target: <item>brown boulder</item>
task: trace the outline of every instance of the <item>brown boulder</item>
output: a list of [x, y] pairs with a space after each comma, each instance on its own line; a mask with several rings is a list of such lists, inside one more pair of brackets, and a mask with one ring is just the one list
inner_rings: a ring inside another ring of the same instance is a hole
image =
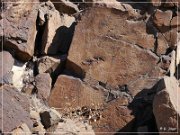
[[10, 3], [6, 3], [7, 9], [5, 10], [3, 10], [3, 16], [2, 16], [0, 29], [4, 31], [2, 36], [1, 34], [1, 38], [3, 35], [4, 37], [3, 47], [8, 50], [13, 52], [20, 60], [27, 61], [33, 56], [35, 44], [36, 32], [37, 34], [36, 27], [36, 22], [37, 10], [35, 10], [36, 4], [32, 2], [38, 2], [38, 0], [34, 0], [28, 1], [31, 3], [25, 3], [21, 0], [19, 0], [18, 3], [14, 4]]
[[0, 84], [4, 83], [7, 81], [5, 80], [7, 77], [8, 81], [9, 79], [11, 80], [12, 78], [13, 77], [8, 75], [11, 74], [10, 72], [12, 69], [14, 63], [14, 59], [10, 53], [6, 51], [1, 51], [0, 54]]
[[0, 113], [0, 121], [4, 120], [3, 121], [3, 124], [1, 121], [0, 126], [1, 127], [3, 127], [3, 129], [0, 129], [3, 132], [10, 132], [14, 129], [20, 126], [21, 126], [22, 123], [26, 123], [30, 129], [31, 127], [32, 129], [32, 124], [33, 124], [31, 119], [30, 118], [30, 113], [29, 115], [30, 109], [29, 111], [30, 107], [29, 100], [26, 96], [22, 94], [16, 89], [10, 86], [6, 85], [0, 88], [0, 95], [4, 94], [3, 95], [3, 99], [1, 95], [0, 100], [0, 105], [2, 109], [2, 110]]
[[112, 9], [102, 8], [93, 8], [86, 11], [83, 16], [81, 21], [77, 25], [71, 47], [70, 47], [68, 59], [69, 61], [66, 66], [68, 70], [71, 70], [85, 78], [90, 77], [94, 79], [114, 86], [127, 84], [127, 85], [135, 81], [141, 76], [151, 74], [153, 78], [152, 72], [157, 71], [158, 68], [157, 63], [159, 58], [148, 49], [154, 48], [154, 38], [150, 35], [146, 33], [146, 28], [144, 23], [140, 21], [134, 22], [128, 20], [128, 13]]
[[178, 83], [176, 79], [173, 77], [164, 77], [159, 83], [156, 88], [154, 88], [158, 93], [155, 95], [153, 103], [153, 112], [155, 116], [159, 132], [175, 132], [179, 131], [178, 124], [178, 120], [180, 117], [180, 111], [178, 106], [180, 101], [178, 97], [178, 96], [180, 92], [180, 88], [178, 87]]
[[95, 90], [90, 87], [86, 86], [81, 80], [73, 77], [64, 75], [60, 75], [57, 80], [49, 98], [49, 100], [48, 102], [50, 107], [54, 107], [60, 109], [65, 109], [69, 107], [73, 107], [75, 108], [79, 106], [81, 107], [84, 106], [90, 106], [95, 105], [102, 104], [104, 100], [103, 93], [100, 91]]
[[37, 92], [37, 96], [38, 98], [44, 100], [42, 101], [46, 101], [48, 98], [50, 94], [51, 88], [52, 79], [51, 78], [49, 74], [47, 73], [44, 73], [37, 75], [35, 78]]

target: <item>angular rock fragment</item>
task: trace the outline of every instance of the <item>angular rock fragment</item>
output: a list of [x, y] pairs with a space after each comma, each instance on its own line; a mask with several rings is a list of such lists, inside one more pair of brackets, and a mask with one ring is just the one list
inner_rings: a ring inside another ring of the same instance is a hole
[[155, 25], [159, 27], [166, 26], [170, 26], [171, 21], [172, 17], [172, 11], [169, 10], [165, 11], [164, 12], [158, 9], [155, 14], [154, 17], [154, 21]]
[[44, 73], [51, 73], [55, 71], [60, 65], [61, 61], [61, 58], [59, 57], [56, 58], [56, 57], [45, 56], [40, 58], [37, 60], [37, 69], [39, 74]]
[[[4, 94], [3, 95], [3, 99], [1, 95], [0, 100], [0, 108], [2, 108], [2, 110], [0, 113], [0, 120], [2, 121], [3, 118], [3, 124], [1, 121], [0, 126], [2, 133], [5, 132], [10, 132], [14, 129], [20, 126], [21, 126], [22, 123], [26, 123], [29, 128], [32, 128], [32, 124], [33, 124], [31, 119], [30, 118], [30, 113], [29, 115], [30, 109], [29, 99], [24, 95], [20, 93], [17, 89], [7, 85], [6, 85], [0, 88], [0, 95]], [[2, 126], [3, 128], [3, 129], [1, 128]]]
[[165, 77], [158, 83], [157, 87], [154, 88], [158, 93], [155, 95], [153, 103], [153, 110], [156, 120], [159, 132], [176, 132], [179, 130], [178, 123], [179, 125], [178, 120], [180, 117], [179, 103], [180, 101], [177, 95], [179, 95], [180, 91], [177, 80], [176, 81], [175, 77]]
[[70, 45], [74, 29], [75, 25], [73, 23], [75, 20], [75, 18], [66, 14], [61, 14], [57, 11], [52, 3], [48, 1], [49, 2], [43, 3], [42, 3], [40, 8], [39, 11], [39, 16], [43, 21], [45, 24], [45, 29], [42, 38], [42, 44], [41, 53], [44, 54], [49, 54], [53, 55], [61, 53], [67, 53], [68, 49], [69, 44]]
[[35, 85], [37, 92], [37, 96], [38, 98], [44, 100], [42, 101], [46, 101], [48, 98], [50, 94], [51, 88], [52, 79], [51, 78], [49, 74], [47, 73], [44, 73], [37, 75], [35, 78], [36, 87]]
[[14, 59], [10, 53], [6, 51], [1, 51], [0, 54], [0, 84], [1, 86], [4, 82], [5, 83], [7, 84], [12, 83], [12, 74], [11, 70], [13, 66], [14, 62]]
[[101, 104], [104, 102], [104, 96], [102, 92], [100, 91], [95, 90], [90, 87], [86, 86], [83, 82], [78, 79], [74, 78], [70, 76], [62, 75], [60, 75], [57, 80], [49, 98], [49, 99], [48, 103], [50, 107], [53, 107], [61, 109], [71, 107], [75, 107], [75, 108], [79, 106], [81, 107], [84, 106], [91, 106]]
[[6, 3], [7, 9], [5, 10], [3, 10], [3, 15], [1, 20], [0, 21], [0, 30], [3, 30], [3, 33], [1, 33], [1, 38], [2, 36], [4, 40], [3, 43], [3, 47], [7, 50], [11, 51], [17, 58], [24, 61], [28, 61], [33, 55], [34, 51], [36, 34], [37, 33], [36, 28], [37, 10], [35, 10], [36, 5], [34, 2], [38, 3], [38, 0], [34, 0], [28, 1], [31, 3], [26, 3], [21, 0], [18, 0], [16, 5], [15, 3], [14, 5], [11, 3]]

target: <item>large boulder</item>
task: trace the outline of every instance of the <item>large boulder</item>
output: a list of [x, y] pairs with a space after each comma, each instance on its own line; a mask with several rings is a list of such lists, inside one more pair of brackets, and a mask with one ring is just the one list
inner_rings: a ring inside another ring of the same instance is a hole
[[0, 108], [2, 108], [2, 110], [0, 113], [0, 119], [2, 122], [0, 123], [0, 127], [3, 127], [3, 129], [1, 128], [2, 133], [5, 132], [10, 132], [14, 129], [20, 127], [22, 123], [26, 123], [29, 128], [33, 128], [32, 127], [33, 124], [31, 119], [30, 118], [30, 104], [29, 100], [26, 96], [22, 94], [16, 89], [10, 86], [6, 85], [0, 88], [0, 95], [4, 95], [0, 97]]
[[6, 51], [1, 51], [0, 54], [0, 85], [7, 82], [7, 83], [12, 81], [9, 81], [13, 79], [12, 78], [11, 71], [14, 63], [14, 59], [10, 53]]
[[1, 20], [0, 21], [0, 28], [1, 32], [3, 29], [3, 33], [1, 33], [1, 38], [2, 36], [4, 37], [3, 46], [6, 49], [14, 53], [16, 55], [15, 56], [24, 61], [28, 61], [33, 55], [34, 51], [36, 34], [37, 33], [36, 28], [37, 10], [35, 10], [36, 5], [38, 5], [34, 3], [36, 2], [37, 4], [38, 0], [34, 0], [28, 1], [31, 3], [26, 3], [21, 0], [17, 0], [15, 4], [8, 2], [10, 3], [5, 3], [7, 9], [3, 10], [3, 15]]
[[153, 109], [154, 115], [156, 119], [157, 125], [159, 132], [175, 132], [179, 131], [178, 122], [179, 117], [180, 119], [180, 108], [178, 107], [179, 105], [180, 100], [178, 97], [178, 96], [180, 92], [180, 88], [179, 88], [177, 80], [176, 81], [175, 77], [165, 77], [156, 85], [158, 86], [154, 88], [157, 92], [157, 93], [154, 98], [153, 105]]
[[103, 103], [104, 99], [103, 93], [100, 91], [95, 90], [90, 87], [85, 85], [81, 80], [73, 77], [64, 75], [60, 75], [57, 80], [49, 98], [49, 100], [48, 102], [50, 107], [53, 107], [61, 109], [65, 109], [69, 107], [72, 107], [77, 108], [78, 106], [82, 107], [85, 106], [91, 106], [101, 104]]
[[[160, 75], [159, 68], [157, 64], [159, 59], [153, 52], [154, 44], [155, 40], [152, 35], [146, 33], [146, 25], [141, 21], [133, 21], [129, 20], [127, 12], [123, 12], [118, 10], [105, 8], [91, 8], [84, 13], [81, 20], [78, 24], [76, 28], [73, 40], [69, 52], [68, 61], [66, 66], [68, 70], [70, 70], [74, 72], [83, 78], [92, 78], [98, 81], [109, 84], [115, 87], [126, 84], [135, 86], [135, 80], [142, 78], [155, 78]], [[164, 44], [164, 50], [166, 47]]]

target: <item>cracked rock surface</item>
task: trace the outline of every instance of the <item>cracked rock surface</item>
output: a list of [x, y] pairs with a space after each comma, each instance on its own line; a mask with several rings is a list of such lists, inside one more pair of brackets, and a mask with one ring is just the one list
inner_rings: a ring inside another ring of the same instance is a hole
[[178, 120], [180, 116], [179, 104], [180, 84], [179, 74], [180, 66], [179, 16], [179, 0], [152, 0], [143, 2], [132, 0], [125, 1], [121, 0], [31, 0], [27, 2], [23, 0], [0, 0], [0, 34], [2, 45], [0, 48], [0, 109], [0, 134], [5, 135], [7, 134], [18, 135], [24, 134], [29, 135], [33, 134], [40, 135], [81, 135], [88, 134], [93, 135], [106, 134], [110, 135], [134, 133], [138, 135], [144, 134], [144, 132], [162, 134], [161, 132], [176, 134], [180, 129]]

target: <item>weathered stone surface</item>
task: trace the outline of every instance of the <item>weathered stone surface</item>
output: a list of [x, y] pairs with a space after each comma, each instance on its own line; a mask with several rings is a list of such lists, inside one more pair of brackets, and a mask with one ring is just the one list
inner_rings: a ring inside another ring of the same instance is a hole
[[38, 2], [38, 0], [34, 0], [28, 1], [31, 3], [26, 3], [21, 0], [19, 0], [18, 3], [14, 4], [10, 3], [6, 3], [7, 8], [6, 10], [2, 10], [4, 11], [3, 14], [0, 24], [0, 30], [3, 30], [3, 33], [1, 33], [1, 37], [4, 36], [4, 38], [3, 47], [8, 50], [13, 52], [15, 55], [15, 56], [24, 61], [26, 61], [30, 59], [33, 56], [35, 44], [36, 30], [36, 17], [38, 12], [35, 9], [36, 4], [32, 3], [34, 2]]
[[172, 18], [172, 12], [171, 10], [163, 11], [162, 11], [158, 9], [154, 15], [153, 20], [154, 23], [157, 28], [158, 28], [159, 32], [163, 34], [164, 40], [169, 44], [167, 45], [173, 49], [177, 46], [177, 41], [179, 41], [178, 34], [178, 30], [177, 26], [178, 28], [177, 19], [178, 17], [176, 16]]
[[79, 106], [81, 107], [84, 106], [89, 106], [101, 104], [103, 103], [104, 99], [103, 93], [100, 91], [95, 90], [90, 87], [87, 86], [79, 79], [64, 75], [60, 75], [58, 78], [54, 87], [52, 90], [50, 97], [48, 102], [50, 107], [60, 108], [64, 109], [65, 108], [71, 107], [75, 107], [75, 108]]
[[[127, 84], [136, 80], [141, 76], [150, 74], [158, 68], [157, 64], [158, 58], [152, 53], [146, 49], [150, 49], [154, 47], [154, 38], [146, 33], [146, 28], [143, 22], [139, 21], [135, 22], [127, 20], [128, 16], [125, 12], [123, 12], [111, 9], [101, 8], [94, 8], [87, 10], [82, 19], [78, 24], [76, 28], [74, 37], [70, 49], [68, 58], [67, 69], [71, 70], [86, 78], [89, 76], [94, 79], [114, 86]], [[140, 47], [146, 48], [144, 50]], [[93, 17], [96, 16], [96, 18]]]
[[159, 132], [176, 132], [178, 129], [177, 124], [178, 126], [178, 120], [180, 116], [179, 104], [178, 104], [180, 101], [177, 95], [179, 95], [180, 91], [180, 88], [178, 87], [178, 83], [175, 77], [164, 77], [159, 83], [156, 88], [154, 88], [158, 93], [155, 95], [153, 103], [153, 110], [156, 120]]
[[[70, 45], [74, 27], [73, 21], [74, 23], [75, 19], [76, 18], [66, 15], [68, 14], [60, 14], [55, 8], [53, 4], [49, 1], [45, 3], [42, 3], [40, 8], [39, 10], [39, 14], [42, 20], [44, 20], [45, 23], [46, 21], [45, 28], [42, 38], [42, 44], [41, 53], [44, 54], [53, 54], [53, 55], [58, 53], [67, 52], [68, 48], [69, 44]], [[65, 50], [63, 50], [63, 48], [65, 45]], [[42, 19], [43, 18], [44, 16], [44, 19]]]
[[24, 123], [12, 131], [12, 135], [18, 135], [22, 134], [27, 135], [31, 135], [31, 132], [28, 126]]
[[49, 74], [47, 73], [43, 73], [38, 75], [35, 77], [35, 78], [37, 93], [38, 98], [44, 100], [42, 101], [46, 101], [48, 98], [50, 94], [51, 88], [52, 79], [51, 78]]
[[1, 121], [0, 126], [1, 127], [3, 127], [3, 129], [0, 129], [3, 132], [10, 132], [14, 129], [20, 126], [21, 126], [22, 123], [26, 123], [30, 129], [31, 127], [32, 129], [32, 121], [31, 121], [29, 113], [30, 109], [29, 100], [26, 96], [22, 94], [14, 88], [10, 86], [6, 85], [2, 88], [1, 86], [0, 92], [2, 96], [3, 93], [3, 100], [1, 95], [0, 100], [0, 105], [3, 110], [3, 113], [1, 110], [0, 115], [0, 120], [2, 121], [3, 118], [3, 124]]
[[12, 78], [12, 74], [10, 72], [12, 68], [14, 63], [14, 59], [10, 53], [6, 51], [1, 51], [0, 54], [0, 85], [4, 83], [6, 83], [11, 82]]
[[[93, 128], [97, 133], [95, 134], [98, 134], [98, 132], [109, 132], [109, 134], [113, 134], [113, 132], [117, 132], [118, 131], [127, 125], [127, 123], [129, 123], [133, 121], [134, 117], [135, 116], [131, 115], [132, 111], [130, 110], [125, 106], [124, 105], [125, 99], [119, 99], [117, 100], [112, 102], [107, 105], [106, 109], [104, 109], [101, 115], [102, 115], [102, 118], [96, 123], [92, 123], [93, 127]], [[125, 130], [130, 131], [131, 131], [133, 127], [133, 125], [130, 126]]]
[[61, 59], [60, 57], [55, 57], [45, 56], [43, 57], [42, 57], [37, 60], [37, 67], [38, 73], [41, 73], [39, 74], [44, 73], [50, 73], [55, 71], [58, 67], [59, 65], [60, 67]]
[[170, 24], [172, 17], [172, 11], [169, 10], [165, 11], [164, 12], [158, 9], [154, 15], [154, 21], [155, 25], [159, 27], [166, 26], [170, 26]]

